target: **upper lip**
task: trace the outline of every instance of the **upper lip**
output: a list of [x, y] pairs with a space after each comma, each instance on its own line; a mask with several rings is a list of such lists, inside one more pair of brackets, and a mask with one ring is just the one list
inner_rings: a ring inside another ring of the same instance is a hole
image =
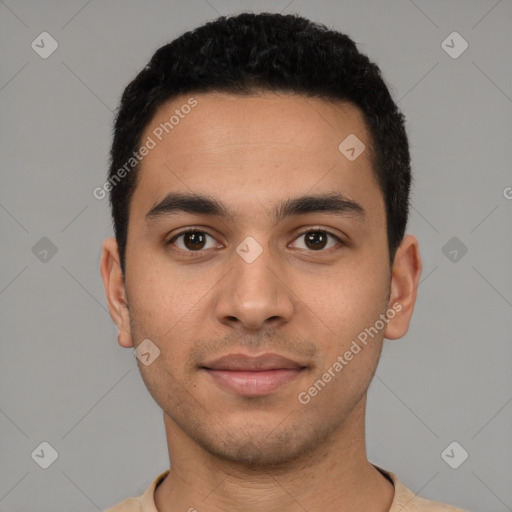
[[278, 354], [267, 353], [256, 357], [243, 354], [228, 354], [205, 364], [201, 367], [208, 369], [216, 370], [247, 371], [262, 371], [282, 369], [301, 369], [305, 367], [299, 363]]

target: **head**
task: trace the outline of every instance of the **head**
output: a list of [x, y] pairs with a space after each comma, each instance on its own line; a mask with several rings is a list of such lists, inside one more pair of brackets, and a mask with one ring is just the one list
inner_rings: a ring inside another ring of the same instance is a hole
[[[405, 335], [413, 309], [421, 266], [416, 238], [405, 234], [411, 178], [408, 144], [403, 116], [394, 103], [376, 65], [358, 51], [350, 37], [294, 15], [244, 14], [230, 18], [222, 17], [180, 37], [160, 49], [124, 91], [115, 124], [108, 184], [115, 235], [104, 243], [101, 268], [111, 314], [119, 330], [119, 344], [135, 348], [148, 338], [160, 354], [148, 365], [138, 362], [144, 381], [165, 414], [167, 425], [189, 437], [205, 450], [220, 457], [253, 464], [281, 464], [311, 450], [341, 428], [363, 403], [378, 362], [384, 337], [394, 339]], [[289, 381], [264, 394], [241, 394], [229, 389], [208, 369], [215, 358], [233, 353], [257, 356], [267, 352], [288, 357], [299, 369]]]

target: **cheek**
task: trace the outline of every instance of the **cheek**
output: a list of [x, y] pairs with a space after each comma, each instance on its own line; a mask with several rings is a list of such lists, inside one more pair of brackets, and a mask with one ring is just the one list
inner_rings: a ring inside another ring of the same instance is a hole
[[217, 281], [211, 274], [199, 273], [190, 266], [184, 270], [167, 264], [157, 266], [154, 260], [148, 263], [139, 258], [138, 262], [134, 259], [133, 269], [136, 265], [140, 272], [130, 274], [129, 291], [130, 314], [132, 323], [132, 335], [136, 344], [146, 338], [152, 340], [159, 348], [161, 352], [160, 359], [173, 375], [183, 371], [183, 366], [195, 337], [200, 334], [201, 327], [206, 321], [209, 294]]
[[[388, 289], [388, 284], [383, 272], [372, 271], [371, 266], [364, 266], [359, 263], [352, 266], [348, 266], [327, 278], [323, 278], [314, 282], [307, 280], [302, 282], [299, 294], [307, 307], [305, 312], [316, 322], [323, 326], [323, 330], [331, 334], [328, 338], [333, 339], [334, 345], [342, 345], [348, 342], [366, 328], [374, 324], [380, 314], [385, 312]], [[316, 292], [312, 293], [313, 288]]]
[[191, 266], [184, 268], [172, 263], [169, 258], [149, 253], [146, 255], [142, 254], [132, 260], [133, 264], [131, 268], [135, 271], [130, 274], [129, 292], [136, 307], [136, 311], [139, 323], [150, 325], [152, 330], [162, 334], [162, 329], [170, 329], [173, 325], [177, 324], [188, 314], [193, 314], [194, 306], [200, 303], [200, 298], [206, 294], [209, 288], [204, 275], [193, 271]]
[[[335, 403], [344, 404], [348, 407], [353, 406], [367, 390], [377, 366], [382, 348], [384, 328], [375, 328], [376, 322], [380, 322], [380, 315], [386, 312], [385, 301], [381, 299], [385, 294], [377, 287], [349, 286], [346, 282], [344, 287], [330, 287], [322, 301], [315, 306], [322, 321], [318, 322], [314, 315], [309, 315], [311, 320], [318, 323], [320, 328], [315, 333], [315, 341], [322, 352], [317, 366], [310, 378], [311, 392], [323, 395], [315, 402], [320, 407]], [[335, 407], [331, 411], [334, 416], [340, 414], [340, 409]]]

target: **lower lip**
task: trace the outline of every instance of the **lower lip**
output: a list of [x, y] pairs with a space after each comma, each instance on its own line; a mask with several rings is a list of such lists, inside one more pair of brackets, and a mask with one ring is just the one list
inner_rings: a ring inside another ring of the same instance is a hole
[[296, 378], [302, 370], [301, 368], [296, 368], [292, 369], [281, 369], [262, 371], [247, 371], [219, 370], [205, 369], [222, 388], [229, 390], [243, 396], [263, 396], [275, 390]]

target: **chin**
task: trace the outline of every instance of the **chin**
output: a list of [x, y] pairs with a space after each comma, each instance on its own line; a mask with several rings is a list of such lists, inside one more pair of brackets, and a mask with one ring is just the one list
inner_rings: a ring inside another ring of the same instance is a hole
[[290, 425], [283, 427], [255, 426], [254, 424], [238, 428], [227, 428], [222, 432], [195, 432], [194, 439], [204, 450], [218, 459], [250, 469], [261, 470], [262, 468], [286, 466], [297, 463], [306, 456], [317, 449], [329, 436], [333, 429], [329, 430], [319, 424], [316, 428], [305, 429], [304, 423], [300, 425]]

